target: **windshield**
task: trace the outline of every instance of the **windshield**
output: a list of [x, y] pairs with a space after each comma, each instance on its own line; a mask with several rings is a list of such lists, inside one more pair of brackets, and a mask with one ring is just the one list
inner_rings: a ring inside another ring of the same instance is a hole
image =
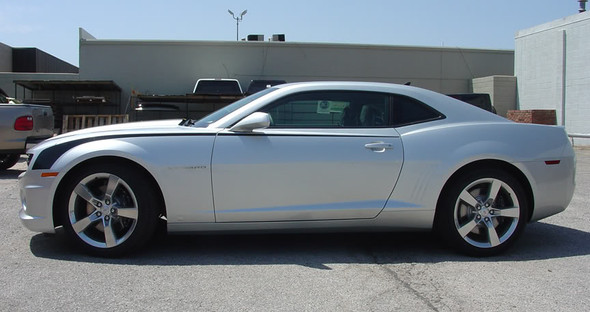
[[204, 128], [209, 126], [211, 123], [215, 122], [238, 109], [267, 94], [271, 92], [276, 90], [278, 88], [269, 88], [264, 90], [242, 99], [237, 101], [214, 112], [208, 115], [197, 121], [194, 125], [194, 127], [200, 127]]

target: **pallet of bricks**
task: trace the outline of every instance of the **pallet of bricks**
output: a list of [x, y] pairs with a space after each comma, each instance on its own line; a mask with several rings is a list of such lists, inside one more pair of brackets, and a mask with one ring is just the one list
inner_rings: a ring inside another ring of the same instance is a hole
[[63, 118], [62, 133], [92, 127], [122, 123], [125, 123], [129, 121], [129, 115], [125, 114], [123, 115], [64, 115]]

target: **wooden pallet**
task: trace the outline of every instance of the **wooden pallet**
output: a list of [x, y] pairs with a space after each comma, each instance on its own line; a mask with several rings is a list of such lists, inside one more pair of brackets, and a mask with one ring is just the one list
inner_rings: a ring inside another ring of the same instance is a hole
[[86, 128], [112, 124], [125, 123], [129, 121], [129, 115], [65, 115], [63, 117], [62, 133]]

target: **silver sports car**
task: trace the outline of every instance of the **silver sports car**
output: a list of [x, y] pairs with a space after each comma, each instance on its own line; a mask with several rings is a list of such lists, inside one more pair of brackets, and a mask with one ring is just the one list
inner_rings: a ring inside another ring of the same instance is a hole
[[159, 225], [164, 224], [168, 232], [269, 231], [348, 231], [435, 230], [450, 245], [467, 254], [481, 256], [497, 254], [513, 244], [528, 223], [564, 211], [574, 192], [575, 158], [573, 150], [563, 127], [515, 123], [476, 107], [437, 93], [413, 87], [379, 83], [351, 82], [308, 82], [272, 87], [236, 102], [200, 120], [173, 120], [133, 123], [85, 129], [52, 138], [29, 150], [29, 169], [19, 177], [22, 202], [20, 220], [32, 231], [51, 233], [61, 225], [72, 242], [87, 252], [101, 256], [118, 256], [148, 243]]

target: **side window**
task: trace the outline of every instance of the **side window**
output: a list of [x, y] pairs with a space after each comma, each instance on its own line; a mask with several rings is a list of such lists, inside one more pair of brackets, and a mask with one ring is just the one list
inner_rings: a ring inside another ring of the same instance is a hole
[[289, 96], [279, 100], [265, 107], [262, 111], [269, 113], [272, 119], [271, 127], [282, 128], [340, 128], [363, 127], [387, 127], [390, 123], [390, 112], [389, 95], [380, 93], [345, 91], [320, 91], [316, 92], [307, 92]]
[[444, 118], [444, 115], [427, 105], [415, 99], [406, 96], [398, 95], [393, 95], [393, 126], [397, 127]]

